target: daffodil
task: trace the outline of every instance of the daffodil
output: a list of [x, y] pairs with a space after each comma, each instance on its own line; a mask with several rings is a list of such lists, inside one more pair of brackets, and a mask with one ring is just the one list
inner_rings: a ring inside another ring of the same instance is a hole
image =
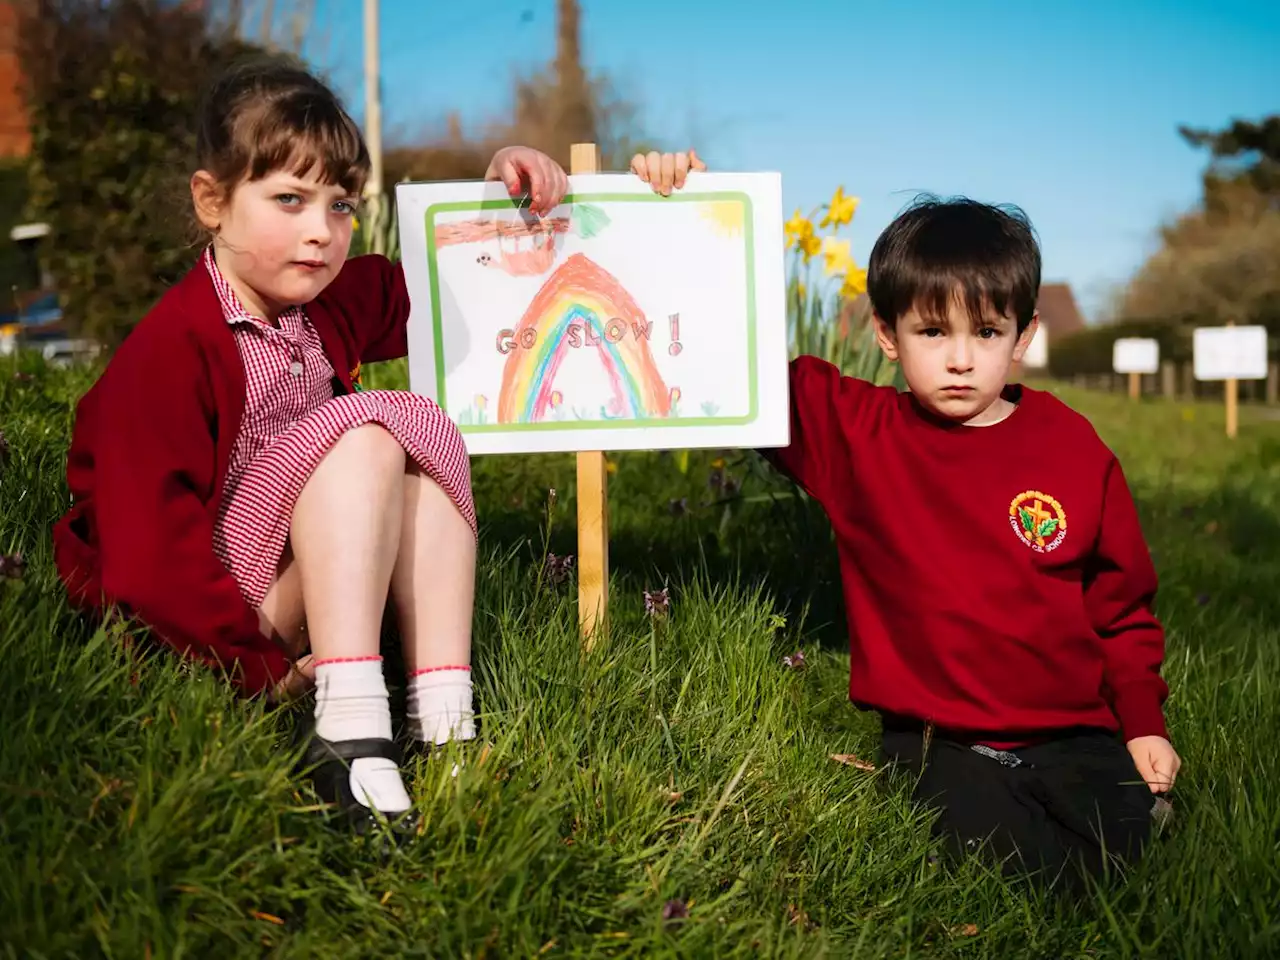
[[820, 222], [819, 227], [832, 226], [836, 228], [850, 223], [859, 203], [859, 198], [844, 195], [843, 186], [838, 186], [828, 206], [826, 214]]
[[847, 299], [853, 299], [867, 291], [867, 274], [865, 270], [850, 263], [840, 290], [840, 296]]
[[786, 245], [789, 249], [793, 245], [799, 244], [803, 247], [806, 240], [813, 237], [814, 228], [810, 219], [802, 214], [798, 207], [793, 216], [783, 227], [787, 238]]
[[812, 233], [810, 233], [798, 240], [800, 249], [802, 251], [804, 262], [807, 264], [812, 257], [818, 254], [822, 245], [822, 239]]
[[855, 266], [851, 253], [851, 242], [847, 240], [838, 240], [834, 237], [828, 236], [822, 239], [822, 251], [825, 263], [825, 270], [828, 275], [834, 275], [843, 274]]

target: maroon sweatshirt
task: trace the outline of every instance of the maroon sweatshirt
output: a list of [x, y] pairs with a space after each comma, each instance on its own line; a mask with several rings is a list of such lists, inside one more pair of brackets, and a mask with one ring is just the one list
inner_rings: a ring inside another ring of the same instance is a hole
[[850, 699], [860, 706], [923, 721], [992, 745], [1014, 746], [1075, 725], [1121, 730], [1125, 739], [1167, 733], [1161, 710], [1168, 691], [1160, 673], [1165, 638], [1151, 607], [1158, 582], [1120, 464], [1086, 420], [1048, 393], [1012, 385], [1004, 395], [1018, 406], [1006, 420], [984, 428], [945, 424], [929, 416], [910, 394], [841, 375], [836, 367], [813, 357], [800, 357], [791, 364], [792, 441], [787, 448], [763, 452], [823, 506], [835, 531], [850, 633]]
[[[260, 633], [257, 615], [213, 550], [213, 532], [232, 450], [244, 411], [246, 391], [243, 363], [208, 273], [199, 263], [143, 318], [115, 353], [103, 374], [78, 404], [66, 473], [74, 506], [54, 525], [53, 542], [56, 565], [74, 605], [96, 612], [113, 605], [151, 627], [153, 634], [176, 650], [227, 672], [246, 694], [268, 689], [288, 672], [288, 661], [281, 648]], [[335, 280], [306, 310], [337, 373], [335, 391], [350, 391], [360, 363], [404, 357], [409, 303], [401, 268], [378, 255], [349, 259]]]

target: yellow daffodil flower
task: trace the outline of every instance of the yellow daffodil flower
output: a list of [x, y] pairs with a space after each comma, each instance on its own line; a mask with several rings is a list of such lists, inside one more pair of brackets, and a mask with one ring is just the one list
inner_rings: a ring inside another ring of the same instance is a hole
[[786, 245], [788, 249], [797, 244], [803, 245], [807, 238], [812, 237], [814, 230], [812, 222], [797, 208], [792, 218], [783, 225], [787, 240]]
[[841, 185], [836, 190], [828, 206], [827, 212], [820, 222], [820, 227], [832, 226], [836, 228], [850, 223], [860, 201], [857, 197], [846, 196]]
[[867, 274], [865, 270], [850, 263], [840, 290], [840, 296], [847, 299], [853, 299], [867, 291]]
[[811, 233], [801, 238], [798, 242], [803, 255], [804, 262], [807, 264], [812, 257], [818, 254], [822, 246], [822, 239]]
[[830, 235], [822, 239], [822, 251], [825, 263], [825, 270], [828, 275], [842, 274], [855, 266], [851, 254], [851, 242], [847, 240], [838, 240]]

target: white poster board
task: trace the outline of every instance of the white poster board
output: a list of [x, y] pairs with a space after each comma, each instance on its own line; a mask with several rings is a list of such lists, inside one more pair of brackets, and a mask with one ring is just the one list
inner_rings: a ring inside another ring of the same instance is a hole
[[1159, 372], [1159, 342], [1152, 338], [1118, 338], [1113, 345], [1113, 371], [1119, 374], [1154, 374]]
[[399, 183], [397, 191], [402, 258], [412, 308], [408, 328], [409, 389], [435, 399], [458, 425], [472, 454], [555, 452], [594, 450], [777, 447], [789, 442], [784, 256], [780, 174], [694, 173], [681, 190], [663, 198], [631, 173], [571, 176], [569, 196], [543, 219], [511, 200], [499, 182]]
[[1202, 381], [1267, 379], [1267, 332], [1265, 326], [1208, 327], [1195, 329], [1193, 335], [1194, 377]]
[[1048, 335], [1044, 324], [1038, 324], [1021, 362], [1024, 367], [1036, 369], [1042, 369], [1048, 366]]

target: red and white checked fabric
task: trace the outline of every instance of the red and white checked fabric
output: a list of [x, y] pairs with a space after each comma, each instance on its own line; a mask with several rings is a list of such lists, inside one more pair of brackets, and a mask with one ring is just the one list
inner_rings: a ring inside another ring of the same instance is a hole
[[289, 532], [293, 507], [311, 473], [335, 442], [350, 429], [368, 423], [379, 423], [397, 439], [421, 469], [450, 496], [475, 533], [476, 517], [470, 486], [470, 463], [463, 438], [448, 416], [430, 399], [407, 392], [378, 390], [333, 396], [333, 370], [317, 333], [301, 307], [291, 307], [280, 316], [278, 328], [248, 313], [219, 269], [209, 247], [202, 260], [213, 281], [226, 320], [232, 327], [246, 373], [246, 407], [230, 462], [224, 498], [214, 532], [214, 551], [232, 574], [248, 604], [260, 606], [276, 576]]

